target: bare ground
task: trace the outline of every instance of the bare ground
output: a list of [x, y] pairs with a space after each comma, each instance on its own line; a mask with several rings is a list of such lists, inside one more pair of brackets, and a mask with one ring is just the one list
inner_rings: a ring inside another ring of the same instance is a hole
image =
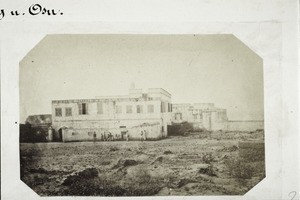
[[[219, 132], [196, 132], [184, 137], [176, 136], [157, 141], [148, 141], [144, 142], [134, 141], [96, 142], [56, 143], [20, 144], [21, 166], [21, 179], [41, 196], [53, 196], [69, 195], [88, 196], [92, 195], [107, 196], [133, 196], [172, 195], [243, 195], [265, 177], [264, 149], [257, 150], [257, 144], [264, 142], [263, 131], [249, 132]], [[249, 140], [248, 143], [241, 143]]]

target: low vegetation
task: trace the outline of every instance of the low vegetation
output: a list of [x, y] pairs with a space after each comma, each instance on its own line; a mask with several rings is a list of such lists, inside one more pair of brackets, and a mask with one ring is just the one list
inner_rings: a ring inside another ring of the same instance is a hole
[[33, 126], [29, 123], [25, 123], [27, 124], [20, 124], [20, 143], [32, 143], [43, 142], [47, 142], [47, 139], [46, 139], [48, 132], [47, 134], [47, 129], [40, 128], [36, 127], [31, 127]]
[[207, 164], [210, 164], [215, 161], [215, 159], [212, 153], [210, 152], [206, 153], [203, 153], [202, 156], [202, 161]]
[[107, 142], [57, 143], [44, 143], [36, 144], [24, 143], [20, 144], [21, 174], [21, 179], [42, 196], [139, 196], [168, 195], [243, 195], [257, 183], [265, 177], [264, 152], [264, 145], [262, 140], [255, 140], [251, 139], [254, 134], [261, 136], [262, 132], [256, 133], [235, 132], [227, 133], [223, 131], [211, 132], [202, 131], [200, 132], [190, 132], [186, 137], [178, 136], [173, 136], [165, 140], [140, 142], [136, 141], [123, 142], [119, 141]]

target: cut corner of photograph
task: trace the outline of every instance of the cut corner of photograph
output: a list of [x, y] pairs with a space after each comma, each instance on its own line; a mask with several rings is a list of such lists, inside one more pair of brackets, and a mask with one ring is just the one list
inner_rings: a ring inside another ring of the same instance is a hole
[[32, 48], [22, 60], [19, 67], [20, 109], [20, 179], [40, 196], [203, 196], [244, 195], [265, 178], [264, 103], [263, 59], [234, 35], [213, 34], [209, 35], [194, 34], [178, 35], [117, 35], [111, 34], [77, 35], [48, 35]]

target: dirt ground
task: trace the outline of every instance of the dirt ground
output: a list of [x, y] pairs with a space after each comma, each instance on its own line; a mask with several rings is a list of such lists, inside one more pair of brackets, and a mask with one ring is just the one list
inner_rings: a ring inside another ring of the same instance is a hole
[[156, 141], [133, 141], [95, 142], [57, 143], [20, 143], [21, 179], [38, 194], [42, 196], [66, 196], [70, 195], [85, 196], [153, 196], [158, 195], [162, 196], [173, 195], [243, 195], [265, 177], [264, 152], [264, 131], [248, 132], [229, 132], [220, 131], [216, 132], [193, 132], [186, 136], [175, 136]]

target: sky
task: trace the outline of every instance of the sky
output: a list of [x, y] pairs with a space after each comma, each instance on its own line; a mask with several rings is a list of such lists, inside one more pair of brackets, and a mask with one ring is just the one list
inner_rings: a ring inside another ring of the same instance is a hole
[[135, 83], [136, 88], [163, 88], [172, 94], [172, 103], [214, 103], [216, 107], [227, 109], [228, 120], [262, 120], [264, 116], [263, 105], [263, 60], [234, 35], [93, 35], [62, 35], [49, 35], [42, 39], [23, 59], [20, 63], [19, 79], [20, 87], [20, 123], [24, 122], [28, 115], [41, 114], [51, 114], [51, 101], [67, 99], [85, 99], [111, 95], [127, 95], [131, 82]]

